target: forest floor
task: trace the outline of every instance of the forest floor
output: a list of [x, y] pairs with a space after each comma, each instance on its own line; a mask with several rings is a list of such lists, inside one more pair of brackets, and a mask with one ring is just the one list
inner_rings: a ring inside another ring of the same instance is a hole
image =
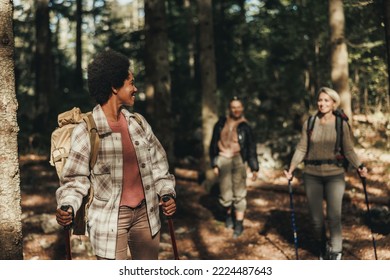
[[[208, 187], [197, 182], [197, 171], [181, 168], [177, 170], [177, 212], [173, 220], [178, 251], [181, 260], [285, 260], [296, 259], [293, 235], [289, 191], [282, 170], [272, 170], [262, 169], [258, 180], [253, 182], [248, 178], [248, 208], [246, 215], [243, 234], [236, 239], [232, 238], [233, 230], [225, 228], [223, 217], [217, 207], [218, 187], [217, 183]], [[390, 154], [375, 149], [365, 150], [355, 150], [367, 164], [370, 172], [367, 178], [367, 189], [370, 211], [368, 213], [362, 184], [355, 171], [349, 171], [346, 176], [347, 185], [343, 205], [343, 260], [375, 260], [372, 233], [376, 244], [378, 260], [390, 260]], [[22, 213], [24, 244], [24, 259], [64, 259], [65, 255], [64, 231], [55, 223], [55, 191], [58, 186], [58, 181], [54, 170], [48, 163], [47, 158], [30, 155], [20, 158], [21, 173]], [[314, 260], [318, 258], [311, 234], [309, 217], [300, 174], [297, 175], [293, 182], [293, 201], [298, 244], [298, 257], [303, 260]], [[73, 259], [95, 259], [87, 238], [72, 236], [72, 247]], [[163, 218], [160, 252], [159, 259], [174, 259], [167, 221]], [[367, 218], [370, 212], [371, 219]]]

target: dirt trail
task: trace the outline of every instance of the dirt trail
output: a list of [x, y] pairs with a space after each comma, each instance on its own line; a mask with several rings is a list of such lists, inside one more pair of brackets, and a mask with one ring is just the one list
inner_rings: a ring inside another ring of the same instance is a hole
[[[194, 179], [195, 171], [189, 172], [187, 178], [181, 174], [177, 177], [178, 211], [173, 220], [180, 259], [199, 260], [282, 260], [295, 259], [295, 251], [291, 221], [290, 201], [286, 179], [282, 177], [280, 171], [261, 170], [260, 179], [254, 183], [248, 180], [248, 209], [244, 223], [244, 232], [238, 239], [232, 239], [232, 229], [226, 229], [217, 204], [218, 188], [215, 184], [209, 191]], [[58, 184], [54, 171], [44, 158], [21, 158], [23, 227], [24, 241], [24, 259], [63, 259], [65, 250], [62, 230], [55, 225], [54, 215], [55, 207], [55, 190]], [[370, 229], [368, 223], [364, 192], [360, 181], [356, 174], [349, 172], [347, 178], [347, 185], [343, 209], [344, 260], [367, 260], [374, 259], [373, 248]], [[374, 234], [377, 249], [378, 259], [390, 260], [390, 216], [389, 209], [390, 185], [390, 161], [379, 164], [374, 163], [380, 155], [373, 154], [364, 160], [369, 161], [370, 175], [367, 180]], [[300, 259], [317, 259], [310, 230], [310, 223], [306, 205], [306, 200], [300, 179], [293, 179], [294, 189], [293, 195], [296, 225], [298, 236], [298, 251]], [[94, 259], [88, 239], [72, 237], [73, 259]], [[167, 221], [163, 219], [160, 259], [173, 259], [173, 254]], [[44, 224], [51, 224], [51, 230], [45, 228]]]

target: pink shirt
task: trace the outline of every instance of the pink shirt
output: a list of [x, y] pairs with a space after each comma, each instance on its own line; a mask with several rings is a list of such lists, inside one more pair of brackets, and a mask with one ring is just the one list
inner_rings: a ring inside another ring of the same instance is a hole
[[125, 118], [123, 114], [120, 115], [118, 122], [108, 121], [110, 127], [114, 133], [120, 133], [122, 142], [123, 166], [123, 182], [121, 199], [120, 206], [124, 205], [131, 207], [136, 207], [145, 197], [139, 169], [138, 162], [134, 148], [128, 128], [128, 125]]

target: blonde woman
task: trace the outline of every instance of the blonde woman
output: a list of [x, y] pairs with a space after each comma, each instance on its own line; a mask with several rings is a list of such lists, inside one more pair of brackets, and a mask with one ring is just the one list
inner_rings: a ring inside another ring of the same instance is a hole
[[[336, 124], [336, 110], [340, 103], [340, 98], [337, 92], [330, 88], [322, 87], [319, 91], [317, 97], [318, 112], [315, 116], [313, 129], [309, 138], [307, 132], [308, 122], [304, 123], [302, 130], [301, 138], [297, 146], [290, 164], [289, 169], [284, 171], [286, 177], [290, 181], [293, 177], [293, 173], [297, 166], [303, 161], [305, 162], [303, 180], [309, 208], [312, 220], [314, 235], [318, 244], [320, 259], [340, 260], [342, 257], [342, 227], [341, 223], [342, 201], [345, 189], [345, 180], [344, 175], [345, 169], [337, 158], [335, 147], [337, 137]], [[350, 128], [347, 122], [342, 121], [342, 138], [341, 145], [343, 150], [343, 154], [352, 166], [358, 169], [360, 176], [365, 177], [367, 174], [367, 169], [358, 158], [353, 148], [353, 143], [351, 137]], [[323, 199], [326, 203], [327, 227], [326, 226], [323, 211]], [[330, 239], [328, 244], [326, 230], [328, 227]]]

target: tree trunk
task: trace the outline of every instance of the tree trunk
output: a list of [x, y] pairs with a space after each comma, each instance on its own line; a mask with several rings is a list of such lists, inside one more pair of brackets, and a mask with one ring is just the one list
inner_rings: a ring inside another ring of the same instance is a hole
[[83, 88], [82, 64], [82, 19], [83, 9], [82, 0], [77, 0], [76, 19], [76, 63], [75, 80], [76, 90], [82, 90]]
[[390, 1], [386, 0], [383, 0], [384, 19], [385, 31], [385, 35], [387, 59], [388, 79], [388, 92], [390, 97]]
[[[212, 0], [198, 0], [199, 35], [199, 56], [202, 105], [202, 122], [203, 144], [203, 152], [202, 167], [205, 171], [210, 168], [209, 147], [212, 135], [213, 127], [218, 118], [218, 104], [217, 91], [216, 74], [215, 55], [214, 44], [213, 25]], [[210, 172], [206, 172], [206, 178], [210, 180]]]
[[240, 6], [239, 19], [239, 25], [241, 30], [245, 30], [245, 32], [241, 32], [241, 38], [237, 38], [238, 45], [239, 49], [239, 56], [241, 57], [240, 61], [242, 65], [241, 66], [242, 72], [245, 76], [247, 72], [248, 73], [252, 72], [249, 65], [248, 64], [249, 59], [250, 61], [249, 54], [249, 38], [247, 32], [248, 28], [241, 28], [247, 25], [246, 18], [246, 8], [245, 6], [246, 0], [237, 0], [239, 8]]
[[186, 21], [188, 33], [188, 39], [189, 37], [188, 44], [188, 60], [189, 74], [191, 79], [195, 79], [195, 47], [196, 41], [194, 29], [193, 17], [191, 9], [191, 1], [189, 0], [184, 0], [183, 4], [185, 11], [186, 17]]
[[351, 93], [349, 88], [348, 57], [347, 46], [345, 40], [344, 28], [345, 26], [345, 20], [342, 0], [329, 0], [329, 17], [330, 33], [331, 55], [331, 78], [334, 89], [339, 93], [341, 100], [341, 107], [350, 119], [352, 117], [351, 102]]
[[17, 122], [17, 103], [15, 89], [14, 54], [13, 15], [13, 6], [12, 1], [6, 0], [0, 0], [0, 82], [1, 80], [0, 94], [0, 171], [0, 259], [5, 260], [18, 260], [23, 259], [23, 240], [22, 235], [21, 212], [20, 177], [18, 155], [17, 136], [19, 128]]
[[161, 0], [145, 0], [145, 62], [146, 82], [147, 112], [150, 118], [151, 123], [157, 136], [161, 142], [167, 153], [168, 158], [172, 168], [174, 159], [174, 149], [173, 145], [174, 141], [173, 125], [174, 121], [172, 117], [171, 108], [171, 80], [169, 62], [168, 39], [166, 27], [166, 20], [165, 1]]
[[37, 129], [42, 129], [47, 127], [47, 119], [51, 102], [53, 100], [54, 88], [53, 62], [51, 52], [51, 34], [49, 26], [49, 0], [38, 0], [36, 3], [36, 19], [35, 17], [36, 39], [35, 64], [35, 82], [36, 80], [35, 89], [35, 93], [36, 97], [35, 102], [35, 112], [33, 111], [34, 119], [39, 115], [41, 127]]

